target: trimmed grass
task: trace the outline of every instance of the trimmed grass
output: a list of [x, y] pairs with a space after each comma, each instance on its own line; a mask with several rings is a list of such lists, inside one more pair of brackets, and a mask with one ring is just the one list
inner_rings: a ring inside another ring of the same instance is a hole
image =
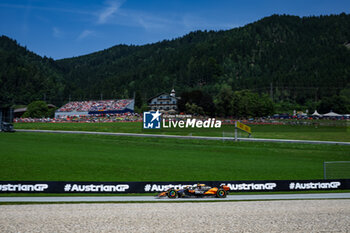
[[122, 137], [93, 135], [49, 134], [25, 133], [17, 132], [10, 134], [0, 133], [0, 180], [69, 181], [178, 181], [209, 180], [234, 180], [323, 179], [323, 161], [350, 161], [350, 146], [270, 143], [234, 142], [149, 138]]
[[[109, 132], [132, 133], [166, 134], [181, 135], [206, 136], [216, 136], [220, 137], [224, 136], [229, 137], [234, 137], [234, 125], [224, 125], [219, 129], [173, 129], [151, 130], [142, 130], [142, 122], [117, 122], [113, 123], [15, 123], [15, 129], [31, 129], [54, 130], [66, 130], [89, 131]], [[298, 125], [294, 126], [288, 125], [252, 125], [252, 136], [256, 138], [294, 139], [301, 140], [341, 141], [350, 142], [350, 133], [349, 128], [345, 124], [337, 126], [302, 126]], [[247, 137], [247, 133], [240, 132], [238, 137]]]

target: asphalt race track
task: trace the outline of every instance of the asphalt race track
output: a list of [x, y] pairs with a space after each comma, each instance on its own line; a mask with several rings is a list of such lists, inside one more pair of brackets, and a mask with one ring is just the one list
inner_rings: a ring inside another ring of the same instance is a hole
[[19, 202], [85, 202], [149, 202], [172, 201], [186, 201], [190, 202], [199, 201], [240, 201], [263, 200], [288, 200], [311, 199], [350, 199], [350, 193], [315, 193], [313, 194], [272, 194], [250, 195], [229, 195], [225, 198], [178, 198], [174, 199], [164, 198], [159, 199], [153, 196], [85, 196], [79, 197], [75, 196], [59, 197], [0, 197], [0, 203]]
[[[236, 139], [232, 137], [217, 137], [195, 136], [188, 136], [174, 135], [152, 134], [148, 134], [126, 133], [119, 133], [101, 132], [79, 131], [74, 131], [52, 130], [34, 130], [20, 129], [16, 129], [16, 131], [21, 132], [25, 132], [48, 133], [53, 133], [76, 134], [84, 134], [101, 135], [120, 136], [143, 137], [171, 138], [184, 139], [210, 140], [228, 140], [233, 141]], [[266, 142], [271, 142], [294, 143], [318, 144], [340, 145], [350, 145], [350, 142], [326, 141], [304, 140], [280, 139], [275, 139], [253, 138], [237, 138], [237, 141], [243, 141]]]

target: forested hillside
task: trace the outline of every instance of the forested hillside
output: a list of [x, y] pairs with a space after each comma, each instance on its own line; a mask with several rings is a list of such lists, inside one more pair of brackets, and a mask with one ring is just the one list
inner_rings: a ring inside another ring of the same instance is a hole
[[337, 98], [348, 104], [350, 89], [350, 14], [313, 17], [303, 17], [280, 15], [273, 15], [242, 27], [224, 31], [200, 31], [192, 32], [180, 38], [142, 46], [134, 46], [120, 45], [88, 55], [55, 61], [35, 55], [6, 37], [0, 37], [0, 102], [11, 100], [16, 103], [26, 104], [34, 99], [43, 99], [45, 95], [47, 100], [59, 104], [70, 99], [99, 99], [102, 93], [104, 99], [132, 97], [134, 92], [139, 92], [144, 100], [162, 91], [168, 92], [174, 87], [178, 94], [184, 91], [189, 92], [198, 89], [212, 97], [214, 102], [221, 98], [223, 92], [248, 89], [261, 95], [272, 97], [277, 109], [287, 110], [299, 105], [312, 109], [322, 105], [322, 101], [330, 103]]
[[56, 63], [53, 59], [43, 58], [29, 51], [24, 47], [18, 45], [16, 41], [2, 35], [0, 38], [0, 106], [10, 106], [16, 104], [27, 104], [35, 100], [45, 100], [51, 103], [60, 104], [63, 100], [63, 92], [65, 85], [62, 72], [56, 68]]

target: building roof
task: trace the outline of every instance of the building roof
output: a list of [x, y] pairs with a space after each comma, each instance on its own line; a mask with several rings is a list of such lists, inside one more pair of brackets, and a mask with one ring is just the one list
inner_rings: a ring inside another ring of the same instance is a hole
[[23, 107], [25, 108], [19, 108], [14, 110], [14, 113], [22, 112], [26, 112], [27, 111], [27, 107]]
[[323, 116], [316, 111], [318, 110], [315, 110], [315, 112], [311, 115], [314, 116]]
[[170, 94], [163, 92], [159, 94], [150, 98], [149, 98], [147, 102], [149, 102], [153, 99], [165, 94], [165, 95], [169, 95], [170, 97]]
[[342, 115], [336, 113], [331, 111], [331, 112], [328, 113], [323, 115], [325, 117], [341, 117]]
[[[14, 109], [14, 113], [18, 113], [25, 112], [27, 111], [27, 107], [22, 107], [24, 108], [20, 108]], [[47, 104], [47, 107], [50, 108], [56, 108], [56, 106], [52, 104]]]

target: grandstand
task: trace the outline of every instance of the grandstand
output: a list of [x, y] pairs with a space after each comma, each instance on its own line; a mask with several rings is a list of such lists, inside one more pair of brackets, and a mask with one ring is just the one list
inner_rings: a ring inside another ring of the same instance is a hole
[[93, 101], [95, 100], [87, 101], [76, 101], [70, 102], [64, 105], [55, 112], [55, 118], [71, 116], [85, 116], [97, 114], [114, 114], [129, 113], [127, 112], [134, 113], [134, 99], [120, 99], [118, 100], [101, 100]]

